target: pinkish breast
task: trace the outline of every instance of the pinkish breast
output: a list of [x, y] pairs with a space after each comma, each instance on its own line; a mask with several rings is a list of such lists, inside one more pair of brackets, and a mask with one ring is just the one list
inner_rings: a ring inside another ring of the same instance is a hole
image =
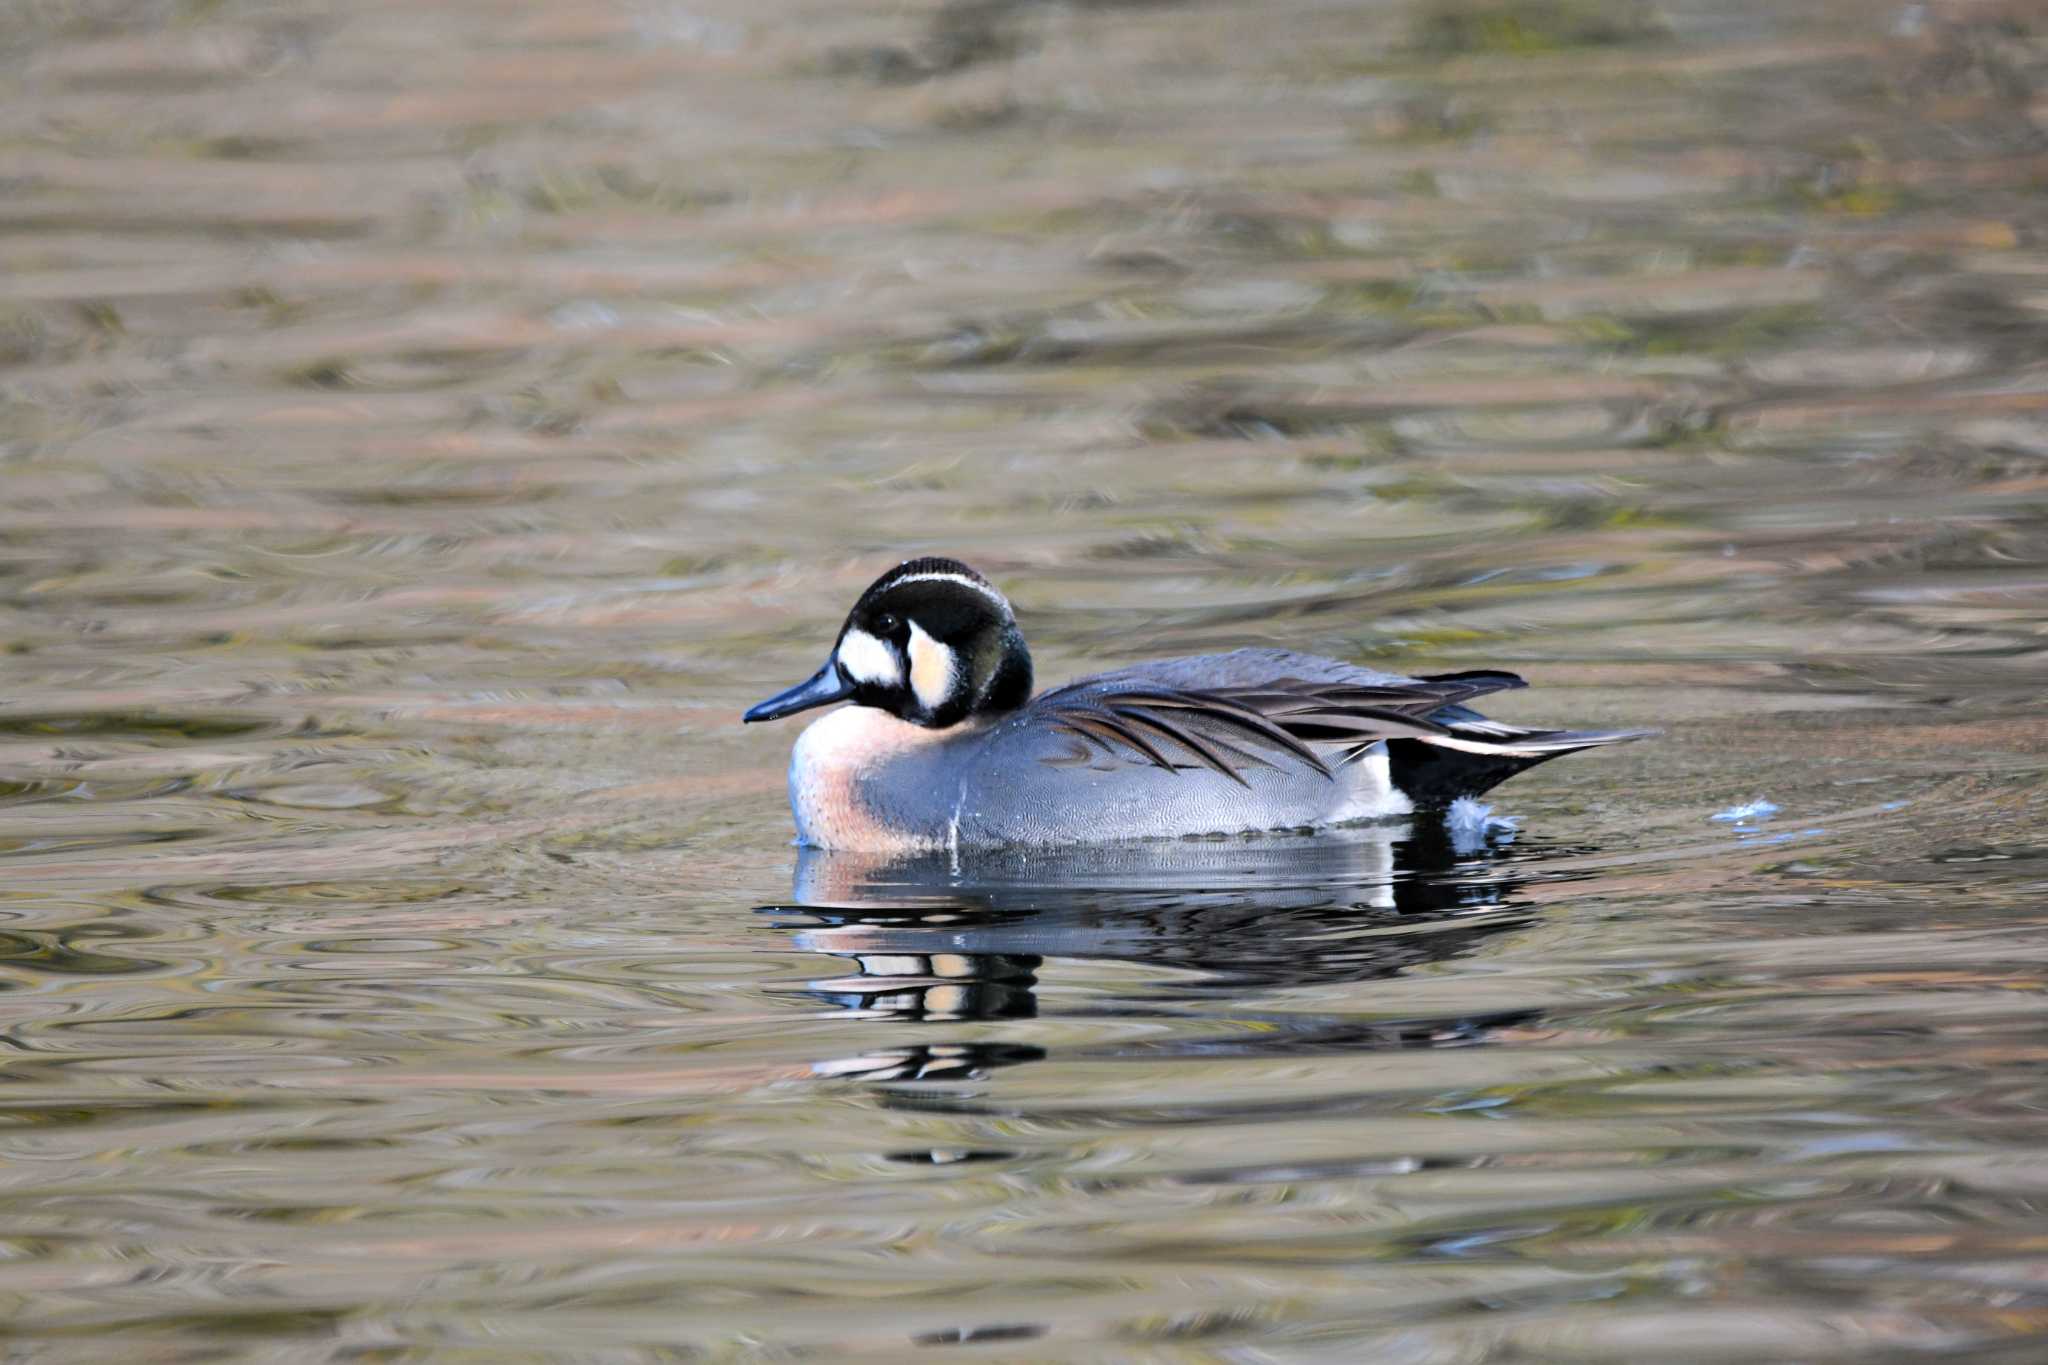
[[848, 706], [828, 713], [805, 729], [793, 749], [789, 774], [789, 791], [799, 842], [821, 848], [889, 853], [931, 850], [945, 846], [944, 831], [894, 827], [883, 822], [863, 798], [862, 788], [888, 760], [942, 742], [945, 733], [907, 723], [873, 707]]

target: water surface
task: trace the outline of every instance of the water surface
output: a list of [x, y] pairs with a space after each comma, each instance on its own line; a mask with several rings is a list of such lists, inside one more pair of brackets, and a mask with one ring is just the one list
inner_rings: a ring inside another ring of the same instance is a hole
[[[2048, 1346], [2048, 709], [2048, 251], [2048, 37], [2033, 6], [1995, 3], [951, 3], [224, 3], [13, 6], [0, 23], [0, 1077], [0, 1334], [22, 1359], [997, 1359], [1465, 1362], [2037, 1359]], [[1547, 765], [1500, 790], [1490, 834], [1403, 823], [1309, 844], [1228, 842], [953, 866], [796, 855], [780, 787], [793, 725], [740, 729], [738, 711], [814, 669], [851, 597], [884, 565], [920, 552], [966, 556], [1011, 592], [1048, 681], [1153, 655], [1274, 642], [1411, 671], [1511, 667], [1536, 684], [1492, 709], [1521, 722], [1661, 728], [1661, 739]]]

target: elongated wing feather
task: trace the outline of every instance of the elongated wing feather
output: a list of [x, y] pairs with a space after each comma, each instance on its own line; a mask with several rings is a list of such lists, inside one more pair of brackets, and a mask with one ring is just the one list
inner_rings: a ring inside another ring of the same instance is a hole
[[1106, 753], [1120, 746], [1144, 762], [1166, 770], [1208, 769], [1245, 786], [1248, 768], [1299, 765], [1327, 779], [1389, 738], [1429, 739], [1453, 733], [1428, 714], [1448, 704], [1482, 692], [1521, 684], [1513, 675], [1495, 673], [1395, 683], [1310, 682], [1285, 676], [1245, 686], [1204, 689], [1148, 685], [1138, 680], [1087, 680], [1046, 694], [1033, 704], [1054, 728], [1078, 735]]
[[1521, 677], [1505, 671], [1482, 670], [1406, 678], [1323, 657], [1268, 649], [1244, 649], [1225, 654], [1158, 661], [1078, 681], [1036, 698], [1026, 716], [1031, 724], [1076, 738], [1074, 747], [1039, 760], [1054, 765], [1126, 763], [1178, 773], [1215, 773], [1248, 788], [1256, 770], [1331, 780], [1370, 754], [1387, 754], [1394, 784], [1420, 806], [1441, 806], [1459, 795], [1480, 793], [1508, 775], [1558, 754], [1637, 737], [1636, 733], [1537, 730], [1491, 721], [1465, 704], [1475, 698], [1525, 686]]

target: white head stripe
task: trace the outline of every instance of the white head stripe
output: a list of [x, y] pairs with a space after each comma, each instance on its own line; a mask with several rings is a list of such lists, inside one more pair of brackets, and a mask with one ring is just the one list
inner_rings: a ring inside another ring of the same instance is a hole
[[887, 644], [867, 632], [855, 629], [847, 632], [837, 648], [836, 655], [839, 664], [848, 675], [858, 681], [874, 685], [899, 684], [903, 681], [901, 666], [896, 654]]
[[930, 581], [945, 581], [965, 587], [983, 596], [1007, 611], [1011, 607], [1005, 597], [990, 585], [960, 574], [948, 572], [928, 572], [904, 576], [888, 583], [890, 590], [903, 584]]
[[957, 675], [957, 666], [953, 650], [932, 637], [913, 620], [909, 625], [910, 680], [913, 692], [927, 711], [938, 711], [951, 696]]

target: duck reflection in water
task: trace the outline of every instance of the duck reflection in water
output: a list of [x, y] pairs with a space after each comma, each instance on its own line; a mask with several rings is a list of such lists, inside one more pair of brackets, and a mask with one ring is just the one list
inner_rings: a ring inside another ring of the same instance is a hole
[[[967, 861], [942, 854], [891, 858], [803, 849], [790, 904], [762, 906], [803, 950], [845, 959], [849, 973], [807, 983], [803, 992], [860, 1020], [973, 1021], [1035, 1018], [1040, 974], [1048, 958], [1177, 969], [1168, 978], [1151, 977], [1113, 1007], [1119, 1016], [1172, 1012], [1190, 1002], [1261, 991], [1366, 981], [1466, 954], [1491, 935], [1528, 924], [1533, 912], [1516, 904], [1515, 858], [1504, 839], [1452, 839], [1435, 820], [1294, 837], [986, 853]], [[1386, 1021], [1274, 1011], [1278, 1027], [1179, 1047], [1211, 1055], [1455, 1045], [1515, 1019], [1469, 1017]], [[888, 1048], [820, 1065], [821, 1074], [888, 1080], [964, 1079], [1045, 1055], [1032, 1044], [963, 1041]]]

